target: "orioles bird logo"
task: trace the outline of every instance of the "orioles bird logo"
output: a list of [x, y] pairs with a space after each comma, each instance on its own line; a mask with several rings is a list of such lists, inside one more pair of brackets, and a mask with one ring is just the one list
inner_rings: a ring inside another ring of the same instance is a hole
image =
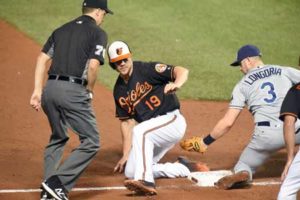
[[117, 55], [121, 55], [122, 53], [122, 48], [117, 48], [116, 51]]

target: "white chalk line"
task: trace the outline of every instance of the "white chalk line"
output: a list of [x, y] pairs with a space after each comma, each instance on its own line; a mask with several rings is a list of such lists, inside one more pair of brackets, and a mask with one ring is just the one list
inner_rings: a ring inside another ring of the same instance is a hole
[[[114, 187], [98, 187], [82, 188], [73, 188], [72, 191], [95, 191], [112, 190], [122, 190], [126, 189], [125, 187], [121, 186], [116, 186]], [[41, 192], [41, 189], [2, 189], [4, 190], [0, 190], [0, 193], [26, 193], [37, 192]]]
[[[76, 192], [80, 191], [98, 191], [117, 190], [124, 190], [127, 188], [123, 186], [114, 186], [112, 187], [97, 187], [79, 188], [74, 188], [71, 190]], [[2, 189], [1, 188], [0, 193], [34, 193], [41, 192], [41, 189]], [[250, 184], [257, 186], [262, 186], [279, 185], [282, 183], [278, 181], [266, 181], [264, 182], [253, 182]], [[178, 189], [188, 187], [185, 185], [169, 185], [167, 186], [161, 186], [156, 188], [161, 189], [174, 189], [178, 188]], [[201, 187], [199, 186], [191, 185], [190, 187]]]
[[257, 186], [264, 186], [275, 185], [279, 185], [282, 183], [279, 181], [267, 181], [265, 182], [253, 182], [250, 184]]
[[[123, 186], [114, 186], [112, 187], [98, 187], [80, 188], [73, 188], [72, 191], [99, 191], [116, 190], [124, 190], [127, 188]], [[0, 190], [0, 193], [28, 193], [41, 192], [41, 189], [2, 189], [4, 190]], [[163, 186], [157, 187], [158, 189], [183, 188], [187, 186], [179, 185], [171, 185], [167, 186]], [[194, 185], [193, 187], [195, 187]]]

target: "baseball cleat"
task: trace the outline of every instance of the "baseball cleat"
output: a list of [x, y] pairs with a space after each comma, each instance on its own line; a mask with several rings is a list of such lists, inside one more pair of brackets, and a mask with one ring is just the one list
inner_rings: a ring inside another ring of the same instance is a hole
[[210, 171], [209, 167], [205, 164], [206, 163], [192, 161], [188, 159], [189, 158], [183, 156], [179, 156], [177, 160], [180, 163], [187, 167], [190, 171], [191, 172], [203, 172]]
[[40, 200], [55, 200], [48, 192], [41, 187], [42, 191], [41, 190]]
[[238, 185], [243, 186], [247, 185], [248, 181], [250, 180], [250, 176], [248, 172], [246, 171], [240, 171], [242, 172], [234, 173], [236, 174], [226, 176], [222, 178], [215, 183], [215, 186], [216, 188], [226, 190], [231, 189]]
[[156, 195], [157, 195], [157, 190], [155, 188], [155, 184], [151, 182], [149, 182], [142, 180], [136, 181], [138, 180], [126, 180], [124, 183], [125, 187], [129, 190], [135, 192], [136, 194], [149, 196]]
[[56, 200], [68, 200], [68, 193], [57, 176], [53, 176], [44, 182], [42, 182], [42, 186], [43, 190], [44, 190]]

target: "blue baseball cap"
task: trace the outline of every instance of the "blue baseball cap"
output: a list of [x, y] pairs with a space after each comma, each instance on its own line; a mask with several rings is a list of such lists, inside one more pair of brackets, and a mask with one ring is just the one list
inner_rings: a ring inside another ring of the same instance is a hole
[[246, 45], [244, 46], [243, 46], [238, 50], [237, 55], [236, 61], [235, 61], [229, 65], [233, 66], [239, 66], [242, 60], [248, 57], [262, 56], [262, 55], [260, 51], [256, 46], [252, 45]]

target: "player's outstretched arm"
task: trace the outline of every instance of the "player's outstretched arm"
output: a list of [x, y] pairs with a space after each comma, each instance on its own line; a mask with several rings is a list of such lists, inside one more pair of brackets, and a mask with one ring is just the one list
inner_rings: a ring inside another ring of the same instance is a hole
[[239, 115], [241, 111], [242, 110], [238, 109], [229, 108], [226, 113], [222, 119], [220, 119], [211, 132], [211, 133], [204, 137], [197, 136], [183, 140], [180, 142], [180, 146], [185, 150], [189, 151], [193, 151], [201, 153], [204, 153], [207, 149], [208, 145], [209, 145], [229, 131], [234, 124]]
[[210, 133], [211, 137], [213, 137], [215, 140], [221, 137], [225, 134], [231, 129], [235, 122], [241, 112], [241, 109], [229, 108], [225, 114], [222, 119], [221, 118]]

